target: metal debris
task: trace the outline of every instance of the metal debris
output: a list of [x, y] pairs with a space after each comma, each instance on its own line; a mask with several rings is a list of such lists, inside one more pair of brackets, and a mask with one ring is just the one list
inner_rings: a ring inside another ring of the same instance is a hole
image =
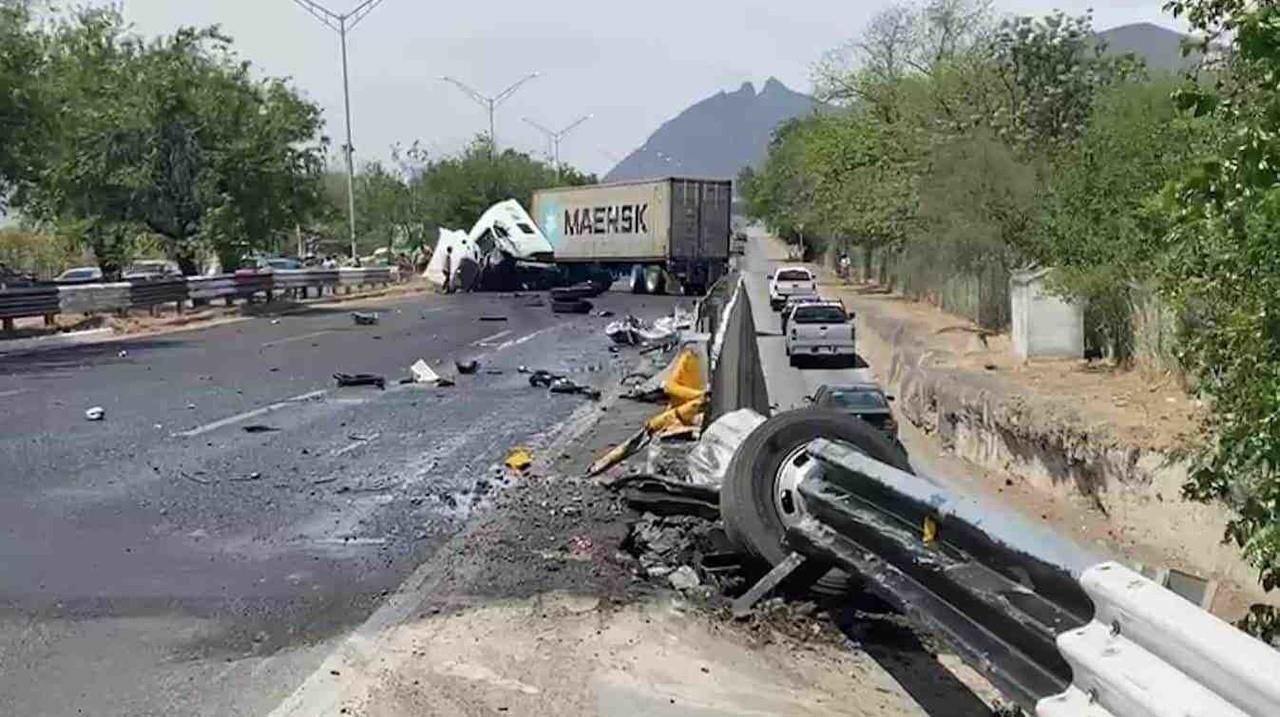
[[335, 373], [333, 376], [339, 387], [350, 387], [375, 386], [381, 390], [385, 390], [386, 382], [385, 378], [381, 376], [372, 374], [355, 374]]

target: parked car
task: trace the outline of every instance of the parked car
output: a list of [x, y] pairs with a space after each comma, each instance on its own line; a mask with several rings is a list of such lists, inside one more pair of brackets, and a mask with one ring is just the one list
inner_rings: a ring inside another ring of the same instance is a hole
[[182, 273], [174, 262], [163, 260], [141, 260], [133, 263], [122, 274], [123, 280], [152, 280], [181, 277]]
[[55, 283], [62, 285], [72, 285], [98, 283], [103, 282], [103, 273], [99, 267], [75, 267], [67, 270], [63, 272], [54, 279]]
[[871, 383], [855, 383], [846, 385], [822, 385], [809, 400], [816, 407], [833, 409], [861, 419], [880, 430], [898, 446], [903, 448], [898, 436], [898, 425], [891, 409], [892, 397], [886, 394], [878, 385]]
[[781, 328], [783, 335], [785, 336], [791, 314], [797, 306], [821, 303], [837, 303], [826, 299], [816, 294], [810, 295], [795, 295], [788, 297], [780, 312]]
[[258, 263], [259, 269], [284, 270], [300, 270], [305, 268], [302, 262], [292, 258], [286, 257], [264, 257], [259, 259]]
[[785, 348], [791, 364], [795, 366], [804, 358], [827, 358], [840, 359], [851, 365], [856, 361], [855, 342], [855, 329], [851, 319], [839, 303], [802, 304], [792, 310], [785, 338]]
[[814, 295], [818, 294], [816, 278], [810, 270], [801, 266], [788, 266], [779, 268], [770, 278], [769, 291], [770, 308], [774, 311], [780, 311], [789, 296], [796, 295]]

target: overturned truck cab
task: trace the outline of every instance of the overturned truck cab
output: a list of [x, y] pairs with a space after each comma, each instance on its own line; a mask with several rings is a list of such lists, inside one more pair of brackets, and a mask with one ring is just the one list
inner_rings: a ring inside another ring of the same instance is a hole
[[554, 260], [570, 281], [589, 281], [606, 273], [614, 279], [627, 279], [631, 292], [655, 294], [682, 292], [687, 295], [701, 295], [727, 271], [731, 230], [732, 183], [727, 180], [666, 178], [662, 179], [549, 189], [534, 194], [533, 214], [540, 230], [554, 248]]

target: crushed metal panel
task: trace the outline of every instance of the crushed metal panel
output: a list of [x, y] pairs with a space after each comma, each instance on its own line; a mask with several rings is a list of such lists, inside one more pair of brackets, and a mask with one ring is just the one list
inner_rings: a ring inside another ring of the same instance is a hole
[[455, 273], [458, 269], [463, 259], [467, 259], [473, 262], [479, 258], [475, 245], [471, 243], [466, 233], [459, 231], [440, 228], [438, 241], [424, 276], [432, 283], [438, 286], [443, 286], [445, 279], [444, 266], [449, 247], [453, 249], [452, 256], [452, 268]]
[[512, 198], [493, 205], [479, 219], [466, 237], [483, 255], [496, 248], [520, 260], [547, 261], [553, 257], [553, 247], [521, 204]]

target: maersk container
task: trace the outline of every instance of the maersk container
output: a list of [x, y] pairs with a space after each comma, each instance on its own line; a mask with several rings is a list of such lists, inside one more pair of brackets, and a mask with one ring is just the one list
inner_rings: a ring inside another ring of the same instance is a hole
[[585, 274], [603, 271], [628, 278], [631, 290], [636, 293], [664, 293], [673, 281], [688, 294], [700, 294], [727, 271], [731, 228], [732, 183], [727, 180], [668, 178], [663, 179], [550, 189], [534, 193], [532, 216], [554, 248], [555, 261], [572, 273]]

